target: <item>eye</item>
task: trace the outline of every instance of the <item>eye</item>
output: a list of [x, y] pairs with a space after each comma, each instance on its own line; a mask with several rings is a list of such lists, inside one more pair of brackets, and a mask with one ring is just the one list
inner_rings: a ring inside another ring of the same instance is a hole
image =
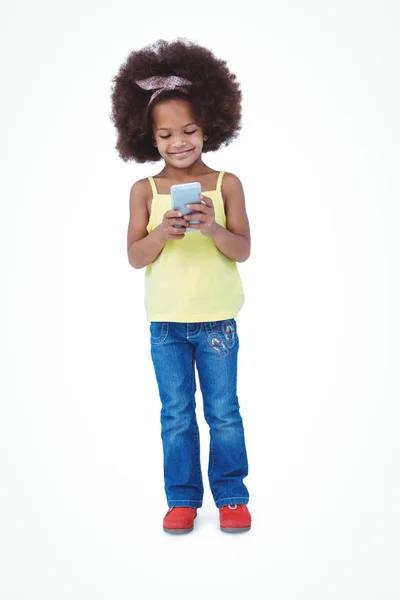
[[195, 130], [188, 132], [190, 131], [184, 133], [188, 134], [186, 135], [190, 135], [196, 132], [197, 130], [196, 128]]
[[158, 136], [162, 139], [166, 139], [170, 137], [169, 133], [168, 135], [164, 136], [160, 136], [162, 135]]

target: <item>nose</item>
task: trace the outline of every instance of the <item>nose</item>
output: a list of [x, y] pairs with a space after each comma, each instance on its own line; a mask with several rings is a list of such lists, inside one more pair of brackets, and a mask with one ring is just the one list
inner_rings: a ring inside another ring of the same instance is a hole
[[186, 145], [186, 143], [182, 138], [178, 137], [174, 140], [174, 144], [173, 145], [178, 148]]

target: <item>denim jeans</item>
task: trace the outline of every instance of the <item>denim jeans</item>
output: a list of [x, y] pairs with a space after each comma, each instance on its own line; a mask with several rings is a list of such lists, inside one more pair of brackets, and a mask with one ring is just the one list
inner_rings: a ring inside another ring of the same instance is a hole
[[203, 401], [204, 416], [210, 431], [208, 474], [211, 491], [217, 507], [232, 504], [247, 504], [250, 496], [242, 480], [249, 474], [243, 427], [237, 395], [237, 362], [239, 343], [235, 318], [222, 321], [193, 323], [155, 322], [150, 323], [151, 351], [161, 402], [161, 435], [163, 447], [165, 491], [169, 507], [178, 506], [201, 507], [203, 499], [203, 484], [200, 461], [200, 446], [199, 431], [196, 415], [195, 393], [196, 389], [195, 364], [197, 368]]

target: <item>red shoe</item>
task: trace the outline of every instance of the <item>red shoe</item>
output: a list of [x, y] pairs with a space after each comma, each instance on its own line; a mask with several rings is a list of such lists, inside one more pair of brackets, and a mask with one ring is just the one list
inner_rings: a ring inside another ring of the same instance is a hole
[[220, 529], [226, 532], [233, 533], [247, 531], [251, 528], [251, 516], [246, 504], [240, 504], [238, 505], [229, 505], [219, 508], [220, 514]]
[[170, 507], [163, 520], [163, 530], [168, 533], [176, 534], [187, 533], [193, 530], [193, 524], [197, 514], [197, 509], [190, 507]]

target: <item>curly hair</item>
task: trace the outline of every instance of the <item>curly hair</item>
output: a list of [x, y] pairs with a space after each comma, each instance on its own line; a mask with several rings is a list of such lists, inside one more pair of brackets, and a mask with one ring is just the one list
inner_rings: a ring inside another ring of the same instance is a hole
[[[196, 119], [208, 137], [202, 152], [215, 151], [223, 145], [227, 145], [238, 136], [241, 126], [241, 106], [242, 94], [236, 76], [227, 69], [226, 61], [217, 59], [210, 50], [180, 37], [172, 42], [161, 40], [140, 50], [131, 52], [112, 81], [111, 95], [112, 103], [112, 111], [110, 115], [118, 134], [116, 148], [121, 158], [125, 161], [133, 160], [139, 163], [156, 162], [161, 158], [153, 143], [151, 110], [156, 104], [172, 98], [184, 98], [190, 102]], [[190, 80], [193, 84], [184, 93], [178, 89], [161, 92], [152, 103], [149, 111], [148, 103], [152, 93], [140, 87], [134, 82], [154, 76], [168, 76], [174, 75]]]

